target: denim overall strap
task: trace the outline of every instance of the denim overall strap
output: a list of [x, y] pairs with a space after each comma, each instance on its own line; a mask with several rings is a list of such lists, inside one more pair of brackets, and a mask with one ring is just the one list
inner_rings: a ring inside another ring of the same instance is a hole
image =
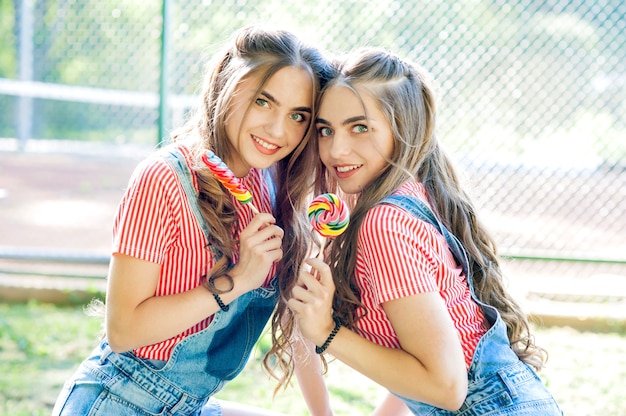
[[[192, 175], [181, 151], [175, 148], [164, 150], [163, 155], [165, 160], [177, 174], [180, 180], [181, 185], [187, 197], [188, 203], [193, 212], [199, 226], [205, 234], [208, 242], [210, 241], [210, 235], [209, 230], [203, 217], [197, 200], [198, 198], [198, 194], [193, 185]], [[219, 250], [212, 245], [210, 245], [212, 251], [216, 262], [222, 254]]]
[[[406, 210], [422, 220], [434, 226], [437, 231], [444, 236], [456, 261], [462, 268], [464, 274], [471, 283], [471, 277], [468, 258], [465, 250], [460, 241], [451, 233], [448, 230], [435, 215], [432, 211], [423, 201], [416, 197], [401, 195], [390, 195], [383, 200], [384, 203], [389, 203], [400, 207]], [[473, 288], [470, 283], [470, 289], [473, 295]]]
[[270, 169], [265, 169], [261, 172], [263, 172], [263, 177], [265, 181], [268, 186], [269, 193], [270, 195], [270, 201], [273, 209], [277, 208], [276, 207], [276, 192], [277, 194], [276, 186], [272, 178], [270, 173]]

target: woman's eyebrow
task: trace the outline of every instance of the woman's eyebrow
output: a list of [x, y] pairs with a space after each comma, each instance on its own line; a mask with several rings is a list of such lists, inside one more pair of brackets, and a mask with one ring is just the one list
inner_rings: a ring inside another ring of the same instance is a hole
[[266, 91], [264, 91], [264, 90], [260, 92], [260, 95], [264, 96], [267, 100], [277, 105], [280, 105], [280, 103], [276, 98]]
[[[268, 101], [270, 101], [275, 104], [275, 105], [280, 106], [281, 104], [276, 98], [266, 91], [261, 91], [261, 95], [265, 97]], [[293, 111], [302, 112], [306, 112], [310, 114], [312, 113], [312, 111], [310, 107], [296, 107], [292, 109]]]
[[292, 110], [298, 112], [305, 112], [311, 114], [312, 112], [311, 108], [309, 107], [297, 107], [292, 109]]
[[[368, 119], [364, 116], [355, 116], [347, 119], [342, 122], [341, 124], [345, 126], [357, 121], [365, 121]], [[322, 118], [316, 118], [316, 121], [315, 119], [316, 124], [320, 124], [331, 125], [331, 123], [326, 120]]]
[[329, 125], [330, 127], [330, 123], [326, 120], [322, 118], [316, 118], [315, 123], [318, 124], [322, 124]]
[[367, 121], [367, 119], [365, 116], [361, 115], [362, 116], [357, 116], [351, 117], [347, 119], [342, 122], [342, 125], [347, 125], [357, 121]]

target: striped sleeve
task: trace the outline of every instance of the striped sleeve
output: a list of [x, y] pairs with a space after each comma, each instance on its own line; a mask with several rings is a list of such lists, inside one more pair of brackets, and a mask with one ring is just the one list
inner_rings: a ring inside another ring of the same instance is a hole
[[421, 293], [438, 291], [437, 278], [437, 268], [435, 248], [437, 243], [436, 238], [433, 234], [434, 230], [430, 225], [418, 220], [410, 214], [397, 207], [388, 205], [380, 205], [371, 209], [364, 220], [359, 234], [357, 267], [363, 268], [359, 273], [367, 279], [378, 304], [392, 300]]
[[173, 197], [178, 191], [176, 175], [165, 162], [154, 159], [150, 159], [138, 165], [129, 181], [129, 185], [120, 203], [114, 226], [113, 253], [119, 253], [124, 254], [155, 263], [163, 264], [166, 248], [170, 245], [176, 234], [176, 224], [175, 217], [180, 210], [180, 196]]

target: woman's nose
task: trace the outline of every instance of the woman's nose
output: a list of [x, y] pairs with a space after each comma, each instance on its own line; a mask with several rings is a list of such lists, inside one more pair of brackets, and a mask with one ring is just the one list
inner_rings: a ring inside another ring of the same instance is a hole
[[286, 129], [286, 125], [285, 127], [286, 122], [280, 117], [274, 117], [269, 120], [266, 126], [266, 129], [273, 139], [281, 139], [285, 135]]
[[351, 150], [349, 138], [342, 134], [336, 132], [333, 137], [331, 142], [330, 149], [330, 154], [333, 158], [337, 158], [345, 155], [350, 153]]

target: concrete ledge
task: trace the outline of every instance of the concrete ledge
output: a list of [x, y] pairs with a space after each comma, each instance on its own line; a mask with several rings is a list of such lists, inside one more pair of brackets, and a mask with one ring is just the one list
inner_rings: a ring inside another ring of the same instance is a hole
[[36, 300], [43, 303], [49, 303], [66, 305], [87, 304], [94, 298], [104, 299], [104, 292], [100, 293], [82, 290], [67, 290], [63, 291], [55, 289], [12, 287], [1, 286], [0, 300], [4, 302], [25, 302], [31, 300]]
[[104, 279], [82, 278], [34, 276], [28, 275], [16, 275], [0, 274], [0, 301], [7, 302], [26, 302], [31, 300], [35, 300], [46, 303], [65, 304], [86, 304], [95, 298], [104, 299], [104, 295], [106, 290], [106, 282]]
[[535, 300], [527, 300], [524, 305], [529, 314], [531, 320], [536, 323], [543, 326], [567, 326], [586, 331], [601, 332], [626, 331], [626, 303], [622, 302], [604, 302], [600, 303], [586, 302], [565, 302], [541, 299]]
[[[526, 292], [523, 296], [522, 305], [528, 313], [531, 322], [544, 326], [566, 326], [581, 330], [601, 332], [626, 331], [626, 301], [622, 298], [609, 302], [605, 300], [601, 302], [571, 302], [556, 300], [561, 298], [561, 294]], [[85, 305], [95, 298], [104, 299], [106, 288], [106, 279], [35, 276], [0, 274], [0, 301], [9, 302], [26, 302], [30, 300], [36, 300], [40, 302], [63, 304], [80, 304]]]

